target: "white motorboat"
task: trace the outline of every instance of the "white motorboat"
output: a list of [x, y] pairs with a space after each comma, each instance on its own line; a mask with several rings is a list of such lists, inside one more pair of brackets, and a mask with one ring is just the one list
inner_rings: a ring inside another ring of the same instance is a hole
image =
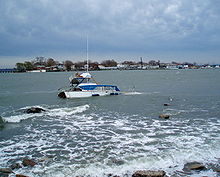
[[70, 82], [70, 87], [61, 89], [58, 95], [61, 98], [81, 98], [86, 97], [99, 96], [116, 95], [120, 94], [120, 91], [118, 87], [113, 85], [101, 85], [97, 83], [91, 75], [90, 73], [86, 72], [81, 74], [76, 73], [75, 76], [76, 77], [71, 77], [69, 78]]
[[60, 91], [58, 94], [59, 97], [64, 98], [79, 98], [97, 96], [117, 95], [121, 92], [117, 86], [111, 85], [101, 85], [97, 83], [88, 71], [89, 67], [88, 46], [88, 36], [87, 38], [87, 63], [86, 72], [80, 74], [76, 73], [74, 77], [72, 76], [69, 78], [70, 82], [70, 86], [69, 88], [59, 89]]

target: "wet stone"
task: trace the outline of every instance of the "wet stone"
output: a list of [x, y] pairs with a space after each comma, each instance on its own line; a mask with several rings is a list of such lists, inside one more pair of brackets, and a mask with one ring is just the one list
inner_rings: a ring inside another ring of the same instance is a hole
[[160, 113], [159, 118], [165, 119], [169, 119], [170, 116], [165, 114], [161, 114]]
[[36, 162], [32, 161], [34, 160], [27, 159], [23, 159], [22, 163], [24, 167], [25, 166], [31, 166], [32, 167], [36, 165]]
[[184, 166], [183, 170], [185, 171], [196, 170], [205, 170], [206, 168], [202, 163], [196, 162], [189, 162], [191, 163], [186, 163]]
[[0, 168], [0, 173], [13, 173], [12, 169], [8, 168]]
[[4, 123], [5, 123], [2, 117], [0, 115], [0, 128], [4, 128]]
[[16, 177], [28, 177], [28, 176], [20, 174], [16, 174]]
[[148, 170], [138, 170], [140, 171], [136, 171], [132, 176], [133, 177], [165, 177], [165, 173], [166, 174], [164, 171], [160, 170], [156, 171]]
[[37, 107], [33, 107], [31, 108], [30, 108], [24, 111], [24, 112], [29, 114], [30, 113], [38, 113], [45, 112], [45, 110], [41, 108]]
[[109, 177], [119, 177], [121, 176], [110, 174], [106, 175]]

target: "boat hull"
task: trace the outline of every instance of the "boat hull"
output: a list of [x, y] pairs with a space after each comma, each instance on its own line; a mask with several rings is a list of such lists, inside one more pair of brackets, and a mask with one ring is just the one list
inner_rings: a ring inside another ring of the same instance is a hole
[[121, 94], [117, 91], [62, 91], [64, 92], [60, 92], [58, 95], [59, 97], [64, 98], [83, 98], [95, 96], [104, 96], [113, 95], [117, 95]]

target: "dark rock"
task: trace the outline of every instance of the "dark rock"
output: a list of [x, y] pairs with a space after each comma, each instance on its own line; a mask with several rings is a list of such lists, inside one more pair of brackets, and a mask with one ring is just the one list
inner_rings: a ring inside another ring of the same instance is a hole
[[165, 114], [161, 114], [160, 113], [159, 118], [168, 119], [169, 119], [170, 116]]
[[164, 106], [170, 106], [170, 104], [166, 103], [164, 103]]
[[28, 177], [28, 176], [20, 174], [16, 174], [16, 177]]
[[13, 173], [13, 171], [9, 168], [0, 168], [0, 172], [3, 173]]
[[16, 164], [12, 164], [10, 167], [12, 170], [22, 168], [22, 166], [18, 163], [14, 163]]
[[110, 174], [106, 175], [109, 177], [119, 177], [121, 176]]
[[0, 128], [4, 128], [4, 123], [5, 123], [2, 117], [0, 115]]
[[29, 113], [27, 114], [32, 113], [40, 113], [46, 111], [44, 109], [37, 107], [34, 107], [30, 108], [26, 110], [25, 109], [25, 113]]
[[206, 168], [202, 163], [196, 162], [189, 162], [191, 163], [186, 163], [184, 166], [183, 170], [185, 171], [196, 170], [205, 170]]
[[136, 171], [132, 176], [133, 177], [164, 177], [166, 173], [164, 171], [160, 170], [156, 171], [146, 170], [138, 170], [140, 171]]
[[36, 162], [32, 161], [34, 160], [27, 159], [23, 159], [22, 162], [23, 166], [31, 166], [32, 167], [36, 165]]

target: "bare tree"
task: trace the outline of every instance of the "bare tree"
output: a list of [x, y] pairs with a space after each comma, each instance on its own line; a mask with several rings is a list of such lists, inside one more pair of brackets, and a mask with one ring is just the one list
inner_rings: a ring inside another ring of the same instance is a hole
[[73, 66], [73, 62], [69, 60], [67, 60], [64, 62], [64, 66], [65, 66], [67, 71], [70, 71], [72, 66]]
[[46, 62], [46, 66], [48, 66], [48, 67], [56, 65], [56, 61], [52, 58], [48, 58]]
[[105, 60], [101, 62], [102, 65], [106, 67], [113, 67], [117, 66], [117, 62], [114, 60]]
[[36, 57], [33, 61], [34, 65], [44, 65], [45, 67], [46, 62], [46, 58], [44, 57]]
[[124, 65], [129, 65], [127, 66], [134, 65], [137, 63], [133, 61], [125, 61], [121, 63]]

